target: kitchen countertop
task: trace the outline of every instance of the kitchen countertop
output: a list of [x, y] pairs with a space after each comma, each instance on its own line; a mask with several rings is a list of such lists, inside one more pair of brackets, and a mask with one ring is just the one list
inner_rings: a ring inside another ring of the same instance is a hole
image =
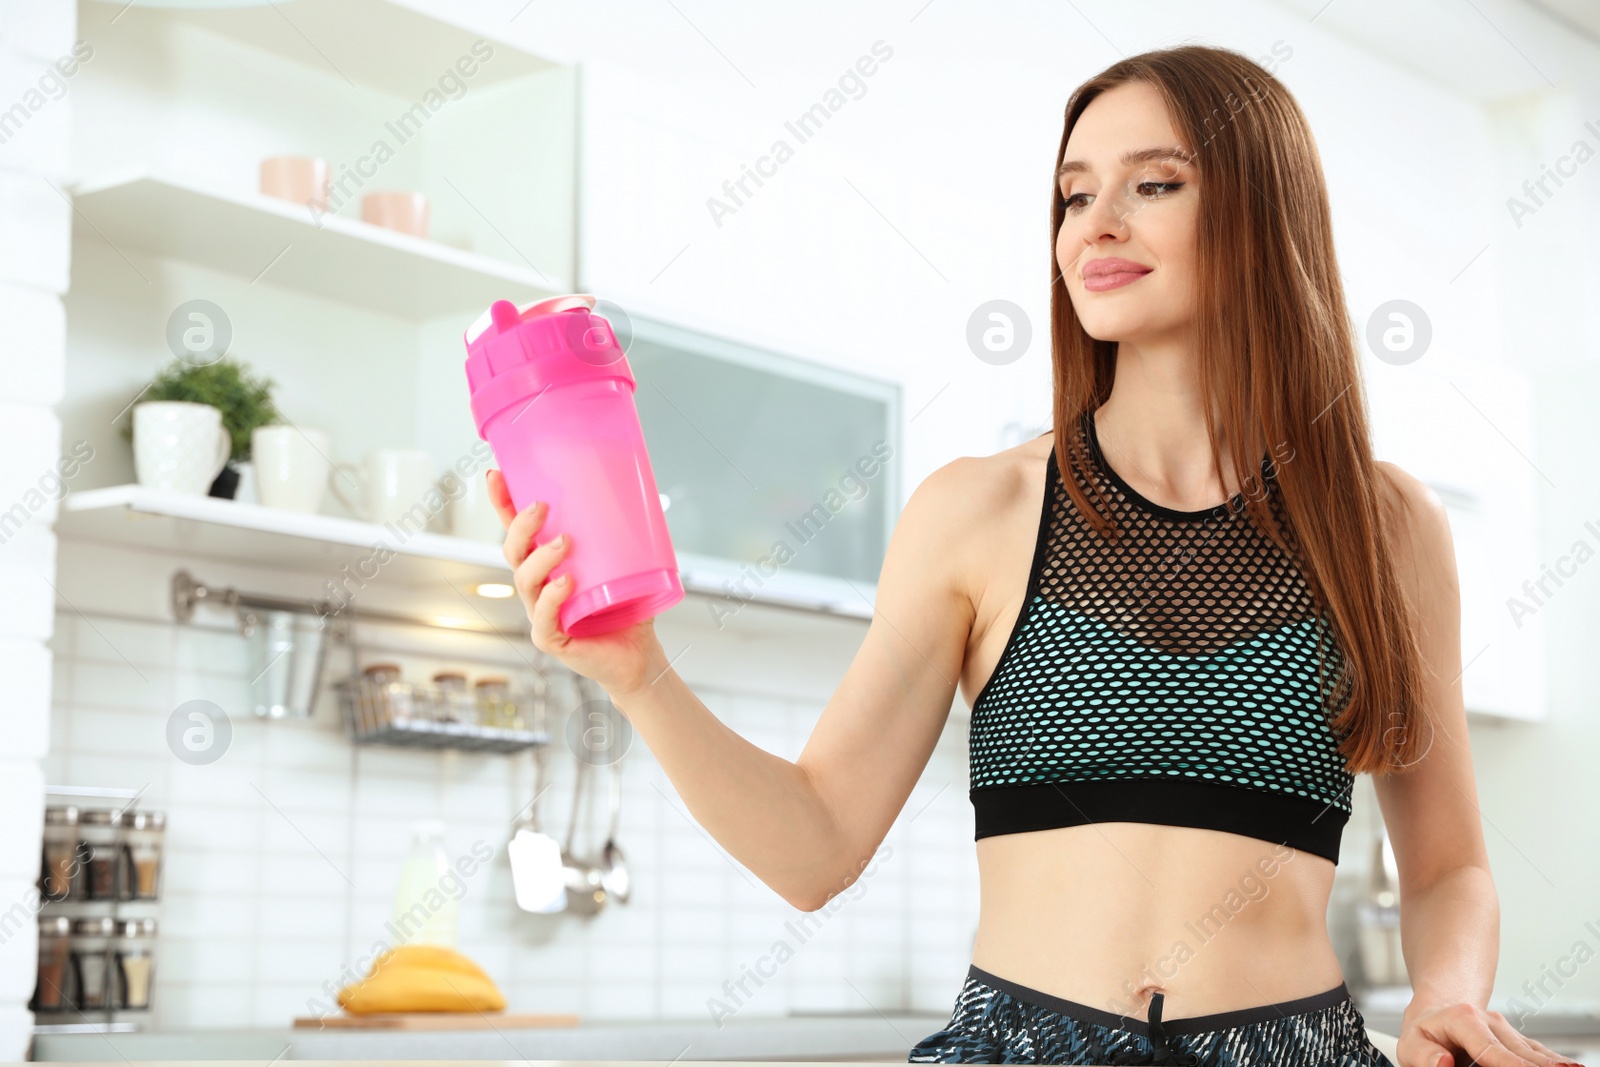
[[[948, 1022], [945, 1013], [896, 1013], [892, 1014], [826, 1014], [730, 1020], [721, 1026], [696, 1020], [596, 1022], [575, 1027], [518, 1030], [385, 1032], [276, 1029], [49, 1035], [35, 1037], [34, 1060], [62, 1063], [105, 1063], [120, 1067], [155, 1067], [163, 1064], [308, 1062], [335, 1065], [430, 1063], [447, 1060], [497, 1064], [515, 1062], [551, 1067], [654, 1061], [665, 1064], [830, 1062], [841, 1063], [905, 1062], [911, 1045]], [[1593, 1015], [1550, 1014], [1529, 1019], [1520, 1029], [1564, 1055], [1600, 1067], [1600, 1030]], [[1399, 1018], [1364, 1012], [1368, 1028], [1381, 1033], [1380, 1047], [1393, 1058], [1391, 1036], [1398, 1032]]]
[[41, 1034], [34, 1037], [34, 1061], [131, 1063], [175, 1061], [196, 1062], [254, 1061], [256, 1067], [274, 1060], [359, 1062], [368, 1061], [468, 1060], [493, 1062], [505, 1059], [558, 1062], [719, 1060], [768, 1060], [905, 1062], [912, 1044], [948, 1023], [948, 1013], [897, 1013], [803, 1015], [729, 1020], [719, 1027], [710, 1020], [599, 1021], [574, 1027], [453, 1031], [371, 1031], [298, 1029], [200, 1030], [106, 1034]]

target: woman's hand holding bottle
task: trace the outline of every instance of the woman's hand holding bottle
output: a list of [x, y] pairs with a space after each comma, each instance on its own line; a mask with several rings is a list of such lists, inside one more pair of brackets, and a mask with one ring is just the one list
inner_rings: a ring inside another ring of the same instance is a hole
[[613, 698], [640, 690], [656, 681], [669, 665], [654, 631], [653, 617], [614, 632], [586, 637], [570, 637], [559, 627], [558, 610], [573, 590], [569, 574], [549, 581], [549, 574], [566, 557], [572, 546], [565, 535], [535, 544], [535, 539], [546, 518], [546, 504], [536, 501], [518, 514], [500, 471], [492, 469], [487, 472], [489, 496], [506, 530], [503, 552], [514, 573], [513, 584], [532, 624], [531, 639], [536, 648], [560, 661], [566, 667], [599, 683]]

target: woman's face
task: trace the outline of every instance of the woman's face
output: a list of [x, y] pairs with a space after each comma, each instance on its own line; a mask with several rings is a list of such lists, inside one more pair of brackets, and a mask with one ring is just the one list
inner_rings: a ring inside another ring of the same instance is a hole
[[1181, 144], [1156, 88], [1138, 81], [1107, 90], [1089, 104], [1070, 133], [1057, 183], [1067, 206], [1056, 240], [1056, 260], [1077, 316], [1091, 338], [1135, 344], [1186, 340], [1193, 317], [1199, 171], [1186, 157], [1193, 147]]

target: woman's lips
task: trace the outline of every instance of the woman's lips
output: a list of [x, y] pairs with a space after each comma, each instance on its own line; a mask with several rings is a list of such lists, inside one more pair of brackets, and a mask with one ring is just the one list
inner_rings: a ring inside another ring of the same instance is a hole
[[1083, 271], [1083, 283], [1086, 290], [1095, 292], [1109, 290], [1121, 287], [1137, 280], [1150, 272], [1150, 268], [1122, 259], [1109, 258], [1093, 260], [1086, 264]]

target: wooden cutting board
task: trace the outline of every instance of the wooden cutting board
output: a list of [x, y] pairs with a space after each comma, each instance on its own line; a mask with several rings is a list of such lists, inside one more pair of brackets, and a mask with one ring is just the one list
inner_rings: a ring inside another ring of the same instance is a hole
[[325, 1029], [421, 1031], [468, 1030], [503, 1030], [578, 1026], [577, 1014], [542, 1013], [416, 1012], [412, 1013], [383, 1013], [364, 1015], [334, 1015], [326, 1017], [296, 1017], [293, 1022], [294, 1028]]

